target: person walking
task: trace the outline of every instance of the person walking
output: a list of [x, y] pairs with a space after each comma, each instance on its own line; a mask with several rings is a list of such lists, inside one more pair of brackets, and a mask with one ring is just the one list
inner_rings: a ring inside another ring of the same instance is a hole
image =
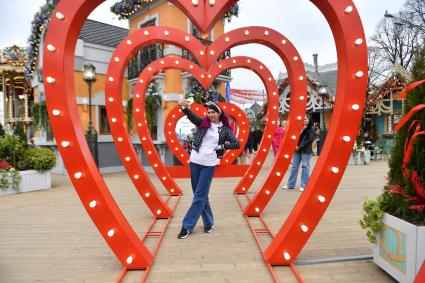
[[206, 106], [208, 107], [207, 117], [201, 118], [190, 110], [189, 104], [185, 99], [178, 103], [186, 117], [197, 127], [193, 137], [192, 149], [190, 157], [190, 170], [192, 190], [194, 194], [192, 203], [185, 216], [182, 223], [182, 228], [177, 237], [181, 239], [187, 238], [194, 228], [201, 215], [203, 221], [205, 233], [210, 233], [214, 227], [214, 219], [208, 196], [212, 180], [216, 166], [220, 164], [220, 159], [223, 157], [225, 150], [236, 149], [240, 147], [239, 141], [233, 134], [227, 117], [219, 106], [213, 102], [208, 102]]
[[304, 119], [304, 124], [302, 132], [300, 136], [298, 144], [295, 151], [291, 166], [290, 176], [287, 185], [283, 186], [283, 189], [294, 189], [296, 184], [298, 173], [299, 167], [301, 163], [302, 165], [301, 184], [300, 191], [304, 191], [306, 185], [310, 176], [310, 163], [312, 152], [312, 144], [316, 137], [316, 135], [311, 118], [307, 113]]
[[286, 122], [287, 121], [283, 120], [279, 123], [278, 127], [275, 132], [272, 141], [272, 147], [274, 155], [275, 156], [277, 155], [280, 145], [281, 141], [283, 137], [286, 124]]

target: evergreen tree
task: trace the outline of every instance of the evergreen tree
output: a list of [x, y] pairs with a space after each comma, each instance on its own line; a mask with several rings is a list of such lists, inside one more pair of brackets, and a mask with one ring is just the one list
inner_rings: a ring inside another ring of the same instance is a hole
[[13, 132], [13, 135], [18, 136], [22, 141], [26, 142], [27, 140], [27, 136], [25, 132], [23, 123], [21, 122], [17, 122], [15, 125]]
[[[415, 114], [407, 124], [397, 133], [396, 140], [389, 163], [390, 170], [389, 173], [389, 186], [400, 186], [406, 194], [410, 196], [416, 196], [416, 191], [411, 181], [403, 177], [401, 166], [403, 162], [406, 140], [412, 136], [412, 133], [408, 133], [409, 124], [418, 119], [421, 125], [421, 131], [425, 131], [425, 110]], [[404, 196], [385, 193], [384, 196], [384, 210], [396, 216], [415, 223], [425, 223], [425, 210], [420, 213], [409, 208], [413, 204], [407, 201]], [[425, 168], [424, 164], [425, 158], [425, 137], [421, 136], [415, 141], [410, 160], [407, 165], [407, 169], [416, 171], [420, 177], [421, 184], [425, 186]], [[407, 99], [405, 101], [404, 114], [408, 113], [410, 110], [419, 104], [425, 104], [425, 86], [421, 85], [408, 93]], [[418, 53], [416, 60], [411, 70], [413, 82], [425, 79], [425, 48], [422, 48]]]

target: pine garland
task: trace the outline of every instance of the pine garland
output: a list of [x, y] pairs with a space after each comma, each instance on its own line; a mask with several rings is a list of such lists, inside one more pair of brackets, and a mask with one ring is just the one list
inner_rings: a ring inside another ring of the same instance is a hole
[[40, 11], [36, 13], [32, 22], [31, 33], [28, 39], [28, 43], [26, 63], [24, 70], [25, 78], [29, 81], [32, 79], [33, 73], [35, 69], [37, 60], [38, 59], [40, 40], [41, 42], [41, 34], [49, 24], [52, 13], [55, 7], [50, 4], [46, 4], [40, 8]]
[[[119, 19], [127, 19], [133, 15], [135, 13], [140, 10], [144, 8], [150, 3], [154, 1], [155, 0], [122, 0], [112, 6], [111, 9], [112, 12], [119, 16]], [[228, 22], [231, 22], [232, 17], [235, 16], [237, 17], [239, 13], [239, 6], [238, 4], [234, 4], [225, 12], [224, 17]]]
[[398, 71], [394, 71], [389, 77], [386, 81], [385, 81], [379, 86], [371, 91], [368, 95], [366, 101], [366, 112], [370, 112], [374, 108], [378, 102], [391, 97], [391, 94], [396, 94], [404, 89], [408, 82], [407, 76]]

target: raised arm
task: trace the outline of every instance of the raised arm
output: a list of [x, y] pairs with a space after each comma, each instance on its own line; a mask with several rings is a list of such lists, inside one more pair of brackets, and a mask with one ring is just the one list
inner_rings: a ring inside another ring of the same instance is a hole
[[190, 110], [188, 101], [184, 99], [183, 99], [179, 101], [178, 104], [183, 112], [187, 117], [191, 123], [198, 127], [200, 126], [202, 122], [202, 118], [197, 115], [192, 111]]
[[183, 113], [186, 115], [190, 122], [194, 124], [194, 125], [198, 127], [200, 126], [202, 122], [202, 118], [200, 117], [191, 110], [189, 109], [191, 108], [185, 107], [187, 108], [182, 108]]

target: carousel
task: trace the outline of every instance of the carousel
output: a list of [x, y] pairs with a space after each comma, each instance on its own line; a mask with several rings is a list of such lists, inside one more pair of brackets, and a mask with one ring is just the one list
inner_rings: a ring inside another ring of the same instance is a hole
[[24, 75], [24, 69], [26, 52], [24, 48], [16, 46], [0, 49], [0, 123], [7, 128], [12, 128], [16, 123], [20, 122], [24, 123], [25, 127], [28, 127], [32, 120], [30, 113], [30, 107], [33, 100], [33, 94], [30, 86], [26, 81]]

